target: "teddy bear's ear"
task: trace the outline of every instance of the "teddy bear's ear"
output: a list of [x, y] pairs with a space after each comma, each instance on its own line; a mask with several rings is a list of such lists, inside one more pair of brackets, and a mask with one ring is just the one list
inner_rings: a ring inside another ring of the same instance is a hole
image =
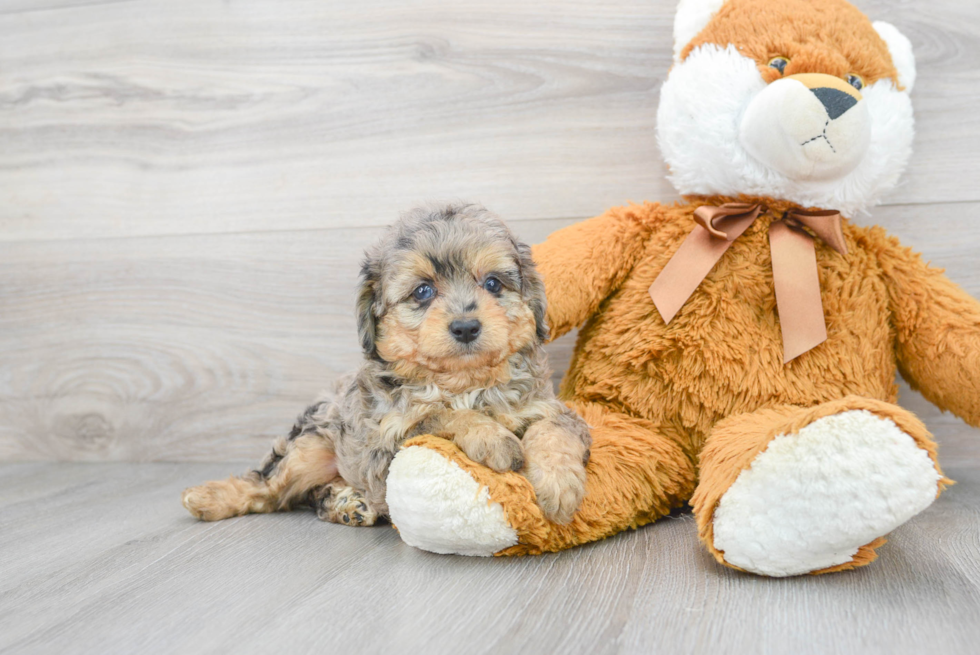
[[882, 39], [886, 42], [894, 64], [898, 72], [899, 82], [906, 92], [911, 92], [916, 78], [915, 59], [912, 50], [911, 42], [892, 24], [882, 21], [875, 21], [872, 25]]
[[680, 54], [686, 45], [698, 35], [708, 23], [712, 17], [724, 4], [725, 0], [680, 0], [676, 12], [674, 24], [674, 61], [679, 61]]

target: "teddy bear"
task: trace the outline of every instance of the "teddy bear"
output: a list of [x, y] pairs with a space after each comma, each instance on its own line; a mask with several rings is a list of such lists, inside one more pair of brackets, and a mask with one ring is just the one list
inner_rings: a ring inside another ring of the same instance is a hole
[[516, 472], [498, 473], [471, 462], [450, 442], [430, 436], [415, 437], [396, 455], [387, 480], [390, 515], [404, 542], [432, 552], [477, 555], [518, 555], [560, 550], [644, 525], [688, 503], [693, 509], [700, 540], [720, 564], [776, 578], [849, 569], [871, 563], [886, 534], [929, 506], [946, 485], [933, 438], [920, 420], [897, 403], [896, 370], [930, 401], [975, 426], [980, 425], [980, 304], [879, 227], [859, 227], [847, 219], [868, 211], [898, 179], [911, 153], [913, 115], [909, 95], [916, 78], [910, 41], [889, 23], [873, 22], [845, 0], [680, 0], [674, 26], [674, 62], [661, 91], [657, 120], [658, 141], [682, 202], [630, 204], [560, 230], [532, 249], [546, 286], [551, 339], [581, 327], [560, 396], [590, 424], [593, 438], [584, 503], [568, 525], [544, 519], [529, 482]]

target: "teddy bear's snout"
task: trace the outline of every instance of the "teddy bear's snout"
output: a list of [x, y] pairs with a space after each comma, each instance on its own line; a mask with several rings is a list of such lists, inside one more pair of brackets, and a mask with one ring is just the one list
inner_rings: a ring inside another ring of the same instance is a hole
[[839, 178], [854, 170], [866, 152], [870, 139], [870, 115], [860, 93], [841, 79], [824, 74], [799, 74], [785, 77], [768, 85], [751, 100], [743, 115], [738, 139], [748, 153], [765, 166], [794, 180], [830, 180]]

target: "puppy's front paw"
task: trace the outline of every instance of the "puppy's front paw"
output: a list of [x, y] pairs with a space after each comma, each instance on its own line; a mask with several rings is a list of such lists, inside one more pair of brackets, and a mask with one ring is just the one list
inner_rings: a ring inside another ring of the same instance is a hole
[[586, 492], [586, 476], [585, 467], [577, 462], [572, 461], [562, 464], [546, 461], [537, 461], [530, 459], [524, 474], [535, 490], [538, 504], [547, 518], [551, 521], [564, 524], [570, 522], [574, 514], [579, 509]]
[[461, 440], [457, 438], [457, 442], [469, 458], [494, 470], [500, 472], [509, 470], [518, 471], [524, 467], [524, 453], [520, 442], [514, 434], [498, 423], [484, 423], [472, 427]]

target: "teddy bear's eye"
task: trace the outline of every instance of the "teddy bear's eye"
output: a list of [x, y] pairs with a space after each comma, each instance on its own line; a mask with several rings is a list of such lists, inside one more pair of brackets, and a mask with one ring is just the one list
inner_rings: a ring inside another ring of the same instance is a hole
[[863, 89], [864, 85], [863, 79], [859, 76], [854, 74], [850, 74], [844, 79], [856, 89], [859, 90]]
[[769, 67], [773, 68], [777, 70], [782, 74], [784, 73], [785, 69], [789, 62], [788, 58], [779, 56], [771, 59], [768, 63]]

